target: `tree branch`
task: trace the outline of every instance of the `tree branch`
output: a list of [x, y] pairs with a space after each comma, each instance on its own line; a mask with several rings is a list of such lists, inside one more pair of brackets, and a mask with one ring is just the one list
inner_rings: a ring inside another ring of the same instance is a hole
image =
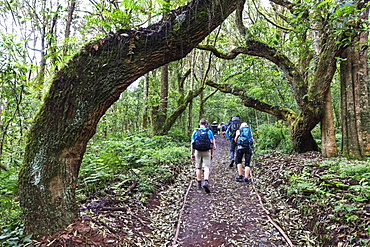
[[289, 125], [293, 122], [298, 118], [298, 114], [293, 111], [293, 110], [275, 105], [263, 102], [257, 99], [250, 97], [246, 95], [246, 91], [243, 89], [230, 84], [219, 84], [210, 80], [205, 83], [212, 87], [216, 88], [222, 92], [232, 94], [239, 97], [242, 101], [244, 106], [256, 109], [256, 110], [270, 114], [274, 116], [279, 119], [286, 121]]
[[245, 47], [238, 47], [228, 52], [222, 52], [218, 50], [214, 46], [206, 45], [198, 45], [197, 47], [198, 49], [211, 51], [214, 55], [220, 58], [229, 60], [233, 59], [239, 55], [239, 54], [243, 54], [265, 58], [269, 60], [275, 64], [284, 72], [285, 76], [292, 87], [293, 88], [295, 97], [297, 102], [300, 107], [304, 107], [304, 95], [306, 95], [308, 90], [305, 79], [301, 76], [300, 71], [286, 56], [279, 52], [274, 48], [267, 45], [261, 42], [252, 40], [248, 40]]
[[[265, 20], [274, 26], [285, 31], [289, 31], [287, 32], [293, 31], [292, 29], [286, 28], [277, 24], [269, 19], [266, 15], [259, 10], [254, 0], [253, 3], [257, 12], [264, 17]], [[282, 19], [284, 19], [283, 17]]]
[[270, 2], [271, 2], [286, 8], [290, 10], [292, 10], [294, 6], [295, 6], [297, 5], [289, 1], [283, 0], [270, 0]]

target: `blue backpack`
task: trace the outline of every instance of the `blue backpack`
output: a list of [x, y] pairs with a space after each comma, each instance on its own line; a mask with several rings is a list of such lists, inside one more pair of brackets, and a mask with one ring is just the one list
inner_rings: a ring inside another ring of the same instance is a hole
[[239, 129], [240, 133], [239, 137], [237, 141], [237, 144], [242, 146], [245, 147], [249, 147], [251, 144], [252, 140], [252, 136], [250, 127], [243, 127]]
[[197, 135], [193, 143], [192, 144], [194, 149], [200, 151], [206, 151], [211, 149], [211, 142], [208, 135], [208, 129], [204, 130], [205, 129], [196, 129]]

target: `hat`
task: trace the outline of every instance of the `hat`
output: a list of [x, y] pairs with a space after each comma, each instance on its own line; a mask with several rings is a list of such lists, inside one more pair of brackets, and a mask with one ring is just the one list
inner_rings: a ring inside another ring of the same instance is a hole
[[243, 122], [240, 126], [240, 128], [244, 127], [248, 127], [248, 124], [245, 122]]

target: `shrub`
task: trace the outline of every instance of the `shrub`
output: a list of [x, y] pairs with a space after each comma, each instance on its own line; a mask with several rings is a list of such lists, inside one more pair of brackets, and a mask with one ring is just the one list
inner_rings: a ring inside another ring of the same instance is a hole
[[158, 181], [168, 181], [171, 176], [173, 176], [170, 165], [176, 163], [183, 163], [188, 157], [189, 147], [172, 140], [172, 138], [167, 136], [157, 136], [152, 138], [146, 137], [132, 136], [121, 140], [109, 139], [102, 142], [90, 143], [88, 150], [81, 166], [80, 177], [80, 182], [78, 191], [83, 194], [98, 193], [104, 193], [104, 188], [124, 189], [132, 183], [135, 179], [139, 178], [140, 180], [138, 187], [143, 196], [142, 200], [149, 196], [158, 184]]
[[289, 129], [285, 126], [284, 122], [278, 121], [280, 122], [278, 122], [274, 124], [263, 124], [259, 126], [258, 125], [257, 134], [256, 132], [258, 139], [256, 142], [256, 146], [257, 146], [259, 150], [271, 150], [271, 149], [275, 150], [275, 149], [286, 152], [290, 152], [292, 149], [292, 147], [289, 136]]

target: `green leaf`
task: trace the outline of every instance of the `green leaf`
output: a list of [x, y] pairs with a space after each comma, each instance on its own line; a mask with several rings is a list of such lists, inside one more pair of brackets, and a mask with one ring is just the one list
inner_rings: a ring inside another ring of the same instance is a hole
[[317, 7], [320, 7], [328, 3], [332, 3], [334, 1], [332, 0], [326, 0], [322, 2], [317, 5]]

